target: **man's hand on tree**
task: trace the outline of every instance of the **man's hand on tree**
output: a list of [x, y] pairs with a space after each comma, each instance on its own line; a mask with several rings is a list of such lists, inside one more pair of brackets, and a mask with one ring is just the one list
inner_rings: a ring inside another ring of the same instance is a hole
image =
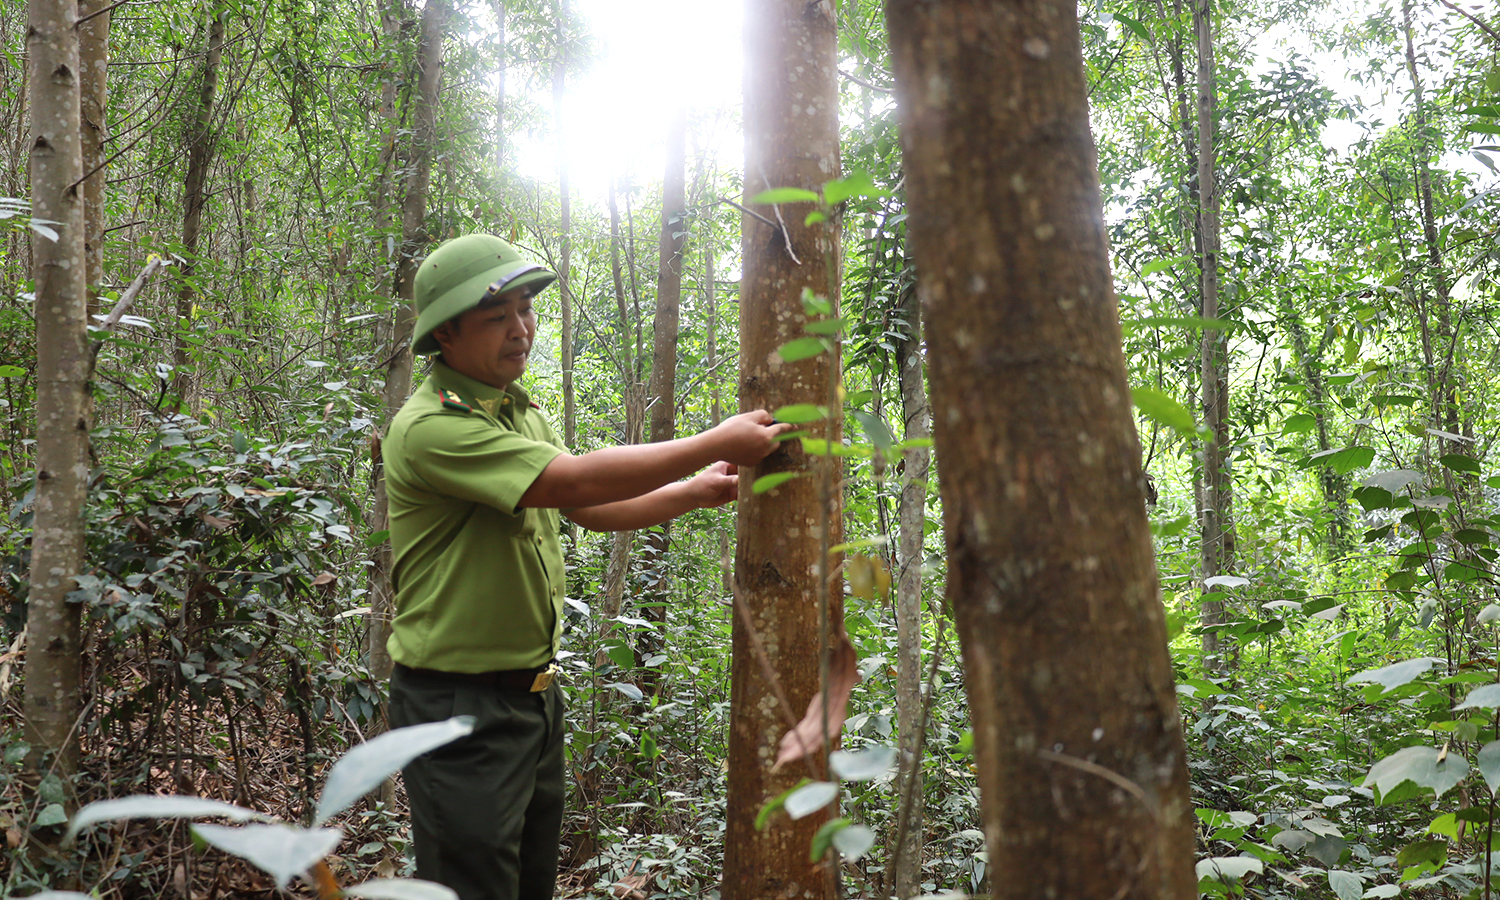
[[737, 499], [739, 476], [735, 465], [725, 462], [718, 462], [700, 472], [687, 482], [689, 495], [697, 508], [714, 508], [723, 506]]
[[710, 432], [720, 450], [719, 455], [721, 459], [736, 466], [757, 464], [777, 449], [779, 443], [775, 438], [795, 428], [792, 424], [776, 423], [766, 410], [756, 410], [727, 418]]

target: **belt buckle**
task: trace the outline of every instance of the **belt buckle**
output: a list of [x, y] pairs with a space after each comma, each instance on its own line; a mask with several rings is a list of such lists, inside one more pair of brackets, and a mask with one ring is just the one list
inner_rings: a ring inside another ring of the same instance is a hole
[[551, 685], [558, 670], [556, 663], [551, 663], [547, 668], [536, 675], [530, 688], [530, 692], [539, 692], [544, 691]]

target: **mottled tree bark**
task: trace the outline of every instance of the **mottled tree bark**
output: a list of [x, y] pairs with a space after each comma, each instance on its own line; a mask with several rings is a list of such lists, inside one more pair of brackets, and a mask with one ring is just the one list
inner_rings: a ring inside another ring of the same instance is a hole
[[[930, 453], [927, 447], [913, 447], [903, 451], [904, 475], [898, 506], [899, 544], [896, 601], [897, 637], [897, 729], [899, 737], [899, 773], [896, 796], [912, 803], [904, 818], [906, 829], [893, 881], [896, 897], [902, 900], [922, 893], [920, 879], [924, 826], [924, 793], [922, 789], [922, 647], [921, 614], [923, 591], [924, 536]], [[921, 309], [915, 284], [910, 284], [901, 295], [900, 308], [906, 320], [907, 337], [896, 345], [896, 358], [906, 441], [925, 440], [931, 435], [930, 412], [925, 385], [922, 346]], [[910, 778], [917, 779], [914, 791], [905, 786]]]
[[188, 156], [183, 195], [184, 216], [182, 233], [183, 259], [178, 268], [177, 322], [173, 348], [172, 408], [176, 411], [190, 410], [195, 383], [188, 332], [193, 329], [196, 292], [192, 282], [196, 267], [203, 207], [206, 201], [206, 183], [214, 148], [213, 124], [215, 99], [222, 56], [225, 12], [214, 13], [209, 26], [205, 56], [200, 76], [196, 107], [188, 138]]
[[84, 182], [86, 281], [88, 287], [87, 314], [91, 317], [99, 311], [98, 293], [103, 274], [103, 254], [105, 162], [104, 141], [106, 135], [108, 44], [111, 17], [110, 0], [80, 0], [77, 8], [81, 23], [77, 26], [80, 58], [81, 135]]
[[[453, 9], [446, 0], [428, 0], [422, 11], [417, 94], [413, 117], [415, 126], [406, 166], [406, 180], [402, 208], [402, 236], [394, 283], [397, 303], [384, 394], [387, 424], [410, 394], [413, 368], [411, 341], [415, 320], [413, 304], [415, 275], [430, 237], [426, 232], [425, 220], [441, 82], [444, 33]], [[393, 665], [387, 649], [394, 599], [389, 580], [391, 561], [388, 541], [376, 557], [377, 585], [372, 597], [372, 622], [366, 647], [367, 666], [373, 678], [381, 681], [389, 677]], [[380, 531], [388, 528], [388, 502], [382, 473], [376, 485], [376, 516]]]
[[[1229, 410], [1227, 336], [1222, 330], [1204, 327], [1201, 345], [1201, 396], [1204, 427], [1211, 433], [1203, 448], [1203, 486], [1200, 519], [1201, 574], [1205, 581], [1232, 571], [1235, 554], [1235, 534], [1232, 512], [1233, 488], [1227, 446], [1227, 419]], [[1217, 182], [1215, 133], [1216, 89], [1211, 0], [1193, 0], [1194, 24], [1198, 47], [1197, 90], [1198, 131], [1197, 178], [1199, 189], [1199, 212], [1198, 219], [1201, 314], [1206, 320], [1219, 318], [1220, 199]], [[1225, 666], [1223, 642], [1217, 632], [1204, 632], [1200, 642], [1207, 667], [1217, 669]], [[1224, 622], [1224, 602], [1205, 598], [1200, 613], [1202, 625], [1215, 625]], [[1218, 588], [1205, 584], [1209, 594]]]
[[[675, 438], [676, 371], [683, 260], [686, 238], [686, 108], [676, 108], [667, 133], [667, 160], [664, 176], [662, 218], [659, 240], [659, 265], [653, 325], [653, 358], [650, 391], [650, 442], [666, 441]], [[654, 624], [655, 630], [642, 630], [639, 646], [642, 663], [665, 646], [667, 583], [666, 557], [670, 541], [670, 523], [647, 531], [643, 553], [648, 566], [647, 604], [642, 608], [643, 617]], [[642, 688], [651, 694], [657, 686], [656, 669], [649, 666], [642, 671]]]
[[1194, 898], [1196, 893], [1187, 770], [1144, 500], [1144, 487], [1108, 258], [1075, 5], [1065, 0], [1020, 0], [1016, 2], [887, 0], [913, 247], [926, 316], [936, 446], [948, 557], [947, 596], [957, 622], [963, 651], [994, 896], [1004, 898]]
[[53, 223], [58, 239], [32, 236], [37, 366], [36, 419], [36, 479], [28, 604], [24, 716], [30, 769], [39, 775], [54, 769], [65, 776], [78, 770], [78, 736], [74, 727], [80, 713], [80, 606], [66, 601], [84, 562], [84, 513], [89, 472], [88, 449], [91, 404], [88, 383], [91, 359], [87, 345], [84, 231], [84, 204], [79, 184], [83, 171], [80, 131], [80, 63], [75, 3], [70, 0], [32, 0], [28, 4], [27, 50], [30, 62], [31, 143], [30, 156], [32, 215]]
[[[766, 800], [794, 785], [806, 772], [800, 765], [778, 773], [770, 770], [789, 716], [797, 720], [820, 689], [820, 662], [827, 647], [828, 623], [842, 620], [842, 585], [828, 582], [833, 563], [823, 551], [841, 540], [842, 520], [838, 467], [834, 458], [809, 456], [793, 441], [753, 468], [742, 469], [735, 568], [735, 603], [742, 608], [734, 620], [727, 823], [722, 897], [726, 900], [833, 897], [832, 870], [808, 861], [811, 838], [832, 811], [831, 807], [792, 823], [784, 817], [762, 831], [754, 828], [754, 817]], [[752, 0], [747, 4], [744, 120], [747, 200], [770, 187], [816, 188], [841, 173], [837, 122], [836, 23], [831, 3], [799, 0]], [[832, 353], [788, 364], [775, 351], [802, 334], [807, 319], [799, 296], [805, 287], [837, 304], [839, 296], [839, 234], [836, 219], [809, 227], [802, 223], [807, 209], [762, 207], [766, 218], [785, 225], [772, 225], [753, 216], [742, 215], [740, 406], [745, 410], [801, 403], [828, 404], [839, 361]], [[781, 709], [753, 648], [752, 628], [792, 710]], [[789, 471], [804, 475], [763, 494], [750, 493], [757, 476]], [[838, 442], [841, 416], [836, 414], [809, 430]]]

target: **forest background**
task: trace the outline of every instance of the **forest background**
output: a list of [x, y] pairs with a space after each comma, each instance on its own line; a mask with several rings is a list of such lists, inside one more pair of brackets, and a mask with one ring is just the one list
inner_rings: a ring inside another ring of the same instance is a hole
[[[171, 826], [134, 825], [54, 857], [18, 851], [55, 838], [78, 799], [167, 791], [235, 801], [294, 821], [306, 817], [330, 761], [380, 728], [383, 529], [377, 435], [406, 390], [402, 266], [445, 237], [482, 229], [508, 237], [564, 276], [541, 300], [543, 323], [527, 386], [576, 451], [704, 429], [735, 408], [741, 207], [772, 184], [745, 184], [736, 86], [702, 76], [739, 42], [732, 22], [666, 9], [719, 31], [626, 32], [621, 12], [548, 1], [413, 7], [399, 0], [94, 3], [107, 40], [107, 82], [84, 107], [86, 168], [95, 170], [98, 340], [87, 568], [72, 599], [87, 608], [80, 775], [25, 784], [22, 715], [37, 393], [31, 256], [51, 228], [28, 214], [26, 8], [1, 2], [0, 375], [6, 419], [0, 438], [1, 785], [7, 892], [81, 880], [105, 896], [213, 896], [269, 886]], [[1079, 6], [1091, 111], [1126, 353], [1153, 496], [1150, 509], [1197, 810], [1202, 891], [1300, 897], [1486, 896], [1500, 698], [1495, 579], [1497, 366], [1494, 136], [1500, 133], [1500, 35], [1483, 3], [1218, 3], [1124, 2]], [[962, 667], [941, 600], [945, 571], [936, 483], [922, 472], [928, 426], [905, 209], [890, 60], [879, 4], [837, 3], [843, 245], [839, 356], [846, 409], [842, 529], [863, 555], [850, 572], [845, 622], [860, 662], [843, 743], [873, 749], [922, 734], [912, 893], [986, 893], [992, 885], [980, 822]], [[568, 652], [571, 783], [566, 892], [694, 896], [717, 886], [726, 824], [733, 515], [704, 510], [651, 534], [570, 536]], [[840, 868], [847, 892], [883, 896], [897, 890], [898, 772], [845, 784]], [[403, 871], [401, 797], [390, 792], [351, 813], [334, 868], [358, 877]], [[591, 105], [580, 94], [623, 55], [655, 79]], [[102, 319], [127, 294], [134, 305], [113, 323]]]

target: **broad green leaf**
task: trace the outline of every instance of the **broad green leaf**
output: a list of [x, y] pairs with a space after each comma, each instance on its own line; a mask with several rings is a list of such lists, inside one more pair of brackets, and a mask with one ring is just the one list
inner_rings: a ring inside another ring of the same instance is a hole
[[784, 187], [765, 191], [751, 198], [750, 203], [763, 205], [768, 204], [777, 204], [797, 202], [817, 202], [819, 198], [818, 194], [812, 191], [800, 188]]
[[1235, 857], [1213, 857], [1199, 860], [1196, 865], [1196, 873], [1199, 880], [1207, 879], [1239, 881], [1249, 874], [1263, 874], [1264, 866], [1260, 859], [1249, 856], [1237, 856]]
[[1368, 466], [1373, 462], [1375, 455], [1375, 449], [1368, 447], [1351, 447], [1328, 453], [1315, 454], [1313, 458], [1322, 460], [1340, 474], [1347, 474], [1357, 469]]
[[1189, 436], [1196, 435], [1197, 427], [1193, 417], [1183, 405], [1173, 398], [1155, 388], [1144, 387], [1132, 389], [1132, 399], [1136, 407], [1148, 418], [1164, 426]]
[[1363, 897], [1367, 900], [1382, 900], [1399, 896], [1401, 889], [1400, 885], [1396, 884], [1382, 884], [1370, 888], [1364, 892]]
[[18, 377], [25, 374], [25, 370], [21, 367], [13, 365], [0, 365], [0, 378]]
[[283, 889], [292, 878], [301, 875], [334, 850], [344, 835], [341, 829], [308, 829], [280, 824], [262, 824], [233, 827], [200, 824], [193, 826], [193, 832], [206, 843], [246, 860], [272, 876], [278, 889]]
[[837, 335], [848, 323], [846, 318], [839, 317], [810, 322], [803, 328], [808, 334], [827, 336]]
[[1484, 746], [1478, 753], [1476, 767], [1492, 792], [1500, 791], [1500, 741], [1492, 741]]
[[789, 796], [806, 784], [811, 783], [805, 777], [801, 782], [766, 802], [757, 813], [755, 827], [757, 831], [763, 830], [771, 815], [778, 810], [783, 809]]
[[615, 639], [606, 643], [605, 650], [607, 657], [619, 667], [623, 669], [628, 669], [633, 667], [635, 663], [634, 653], [629, 644], [622, 640]]
[[1481, 546], [1489, 544], [1492, 536], [1487, 531], [1478, 529], [1460, 529], [1453, 532], [1453, 538], [1461, 543], [1472, 546]]
[[1446, 454], [1439, 459], [1440, 463], [1446, 467], [1455, 471], [1473, 473], [1481, 473], [1481, 465], [1476, 459], [1460, 454]]
[[833, 845], [840, 853], [846, 861], [854, 862], [864, 856], [875, 843], [875, 835], [871, 829], [863, 825], [855, 824], [839, 830], [833, 836]]
[[392, 879], [373, 880], [345, 888], [343, 892], [345, 896], [367, 898], [367, 900], [458, 900], [458, 894], [448, 887], [433, 882], [414, 879]]
[[808, 213], [804, 220], [804, 227], [809, 226], [826, 221], [827, 215], [823, 212], [819, 210], [813, 210]]
[[1340, 900], [1361, 900], [1363, 893], [1363, 884], [1358, 875], [1346, 871], [1330, 869], [1327, 874], [1330, 886]]
[[1240, 576], [1224, 575], [1213, 576], [1204, 580], [1205, 587], [1214, 588], [1222, 587], [1231, 588], [1239, 588], [1248, 586], [1250, 583], [1249, 579]]
[[839, 777], [851, 781], [866, 781], [875, 779], [884, 775], [894, 767], [897, 755], [896, 749], [888, 746], [873, 746], [860, 751], [834, 751], [830, 756], [830, 766]]
[[1398, 801], [1421, 792], [1409, 792], [1397, 793], [1397, 789], [1408, 782], [1417, 787], [1430, 790], [1439, 798], [1463, 780], [1469, 772], [1469, 764], [1457, 753], [1448, 753], [1440, 759], [1440, 751], [1427, 745], [1405, 748], [1375, 763], [1362, 783], [1379, 791], [1381, 804]]
[[270, 817], [249, 809], [220, 801], [196, 797], [140, 795], [99, 801], [88, 804], [76, 814], [64, 840], [70, 840], [80, 831], [99, 822], [146, 818], [198, 818], [221, 817], [238, 822], [255, 820], [269, 821]]
[[448, 720], [396, 729], [355, 747], [341, 757], [330, 770], [317, 807], [314, 824], [321, 824], [345, 809], [418, 756], [473, 732], [475, 719], [471, 716], [456, 716]]
[[883, 453], [889, 450], [895, 442], [895, 438], [888, 424], [883, 417], [859, 410], [851, 410], [849, 414], [860, 423], [862, 429], [873, 445]]
[[827, 417], [829, 412], [827, 407], [810, 404], [795, 404], [779, 408], [772, 414], [776, 421], [781, 423], [800, 424], [821, 420]]
[[64, 824], [69, 820], [63, 804], [57, 803], [51, 803], [41, 809], [33, 823], [36, 827], [48, 827]]
[[1397, 867], [1402, 869], [1412, 866], [1430, 863], [1436, 866], [1441, 866], [1446, 862], [1448, 842], [1441, 840], [1421, 840], [1410, 844], [1400, 850], [1397, 857]]
[[805, 473], [797, 472], [777, 472], [758, 477], [754, 482], [752, 488], [753, 494], [762, 494], [786, 482], [802, 476]]
[[1131, 31], [1143, 41], [1150, 43], [1151, 39], [1150, 33], [1142, 23], [1128, 16], [1118, 12], [1114, 12], [1113, 15], [1115, 19], [1123, 24]]
[[833, 783], [821, 781], [814, 781], [803, 785], [787, 796], [784, 806], [787, 813], [794, 820], [802, 818], [825, 807], [837, 797], [837, 786]]
[[644, 700], [644, 695], [640, 688], [633, 684], [628, 682], [611, 682], [605, 686], [612, 688], [633, 701], [638, 702]]
[[816, 356], [824, 352], [828, 349], [825, 341], [817, 337], [810, 336], [795, 339], [781, 346], [777, 351], [783, 361], [788, 362], [796, 362]]
[[814, 835], [810, 845], [810, 861], [817, 862], [821, 860], [831, 845], [835, 835], [850, 825], [850, 819], [841, 817], [833, 819], [823, 824]]
[[1282, 430], [1284, 434], [1310, 432], [1316, 429], [1316, 418], [1309, 414], [1295, 414], [1285, 420]]
[[1179, 256], [1177, 257], [1157, 259], [1143, 265], [1140, 271], [1142, 278], [1167, 270], [1191, 259], [1187, 256]]
[[868, 173], [862, 170], [856, 170], [843, 178], [830, 181], [823, 185], [823, 199], [830, 206], [856, 196], [860, 197], [875, 198], [891, 196], [891, 192], [877, 187]]
[[1490, 684], [1478, 688], [1468, 693], [1464, 700], [1453, 708], [1456, 711], [1473, 708], [1490, 709], [1500, 708], [1500, 684]]
[[1411, 470], [1397, 469], [1374, 473], [1363, 479], [1363, 485], [1382, 489], [1393, 494], [1399, 493], [1412, 484], [1419, 484], [1425, 479], [1421, 473]]
[[1431, 657], [1420, 657], [1375, 669], [1366, 670], [1356, 674], [1348, 679], [1348, 684], [1369, 683], [1378, 683], [1387, 691], [1408, 683], [1431, 669], [1438, 659]]

